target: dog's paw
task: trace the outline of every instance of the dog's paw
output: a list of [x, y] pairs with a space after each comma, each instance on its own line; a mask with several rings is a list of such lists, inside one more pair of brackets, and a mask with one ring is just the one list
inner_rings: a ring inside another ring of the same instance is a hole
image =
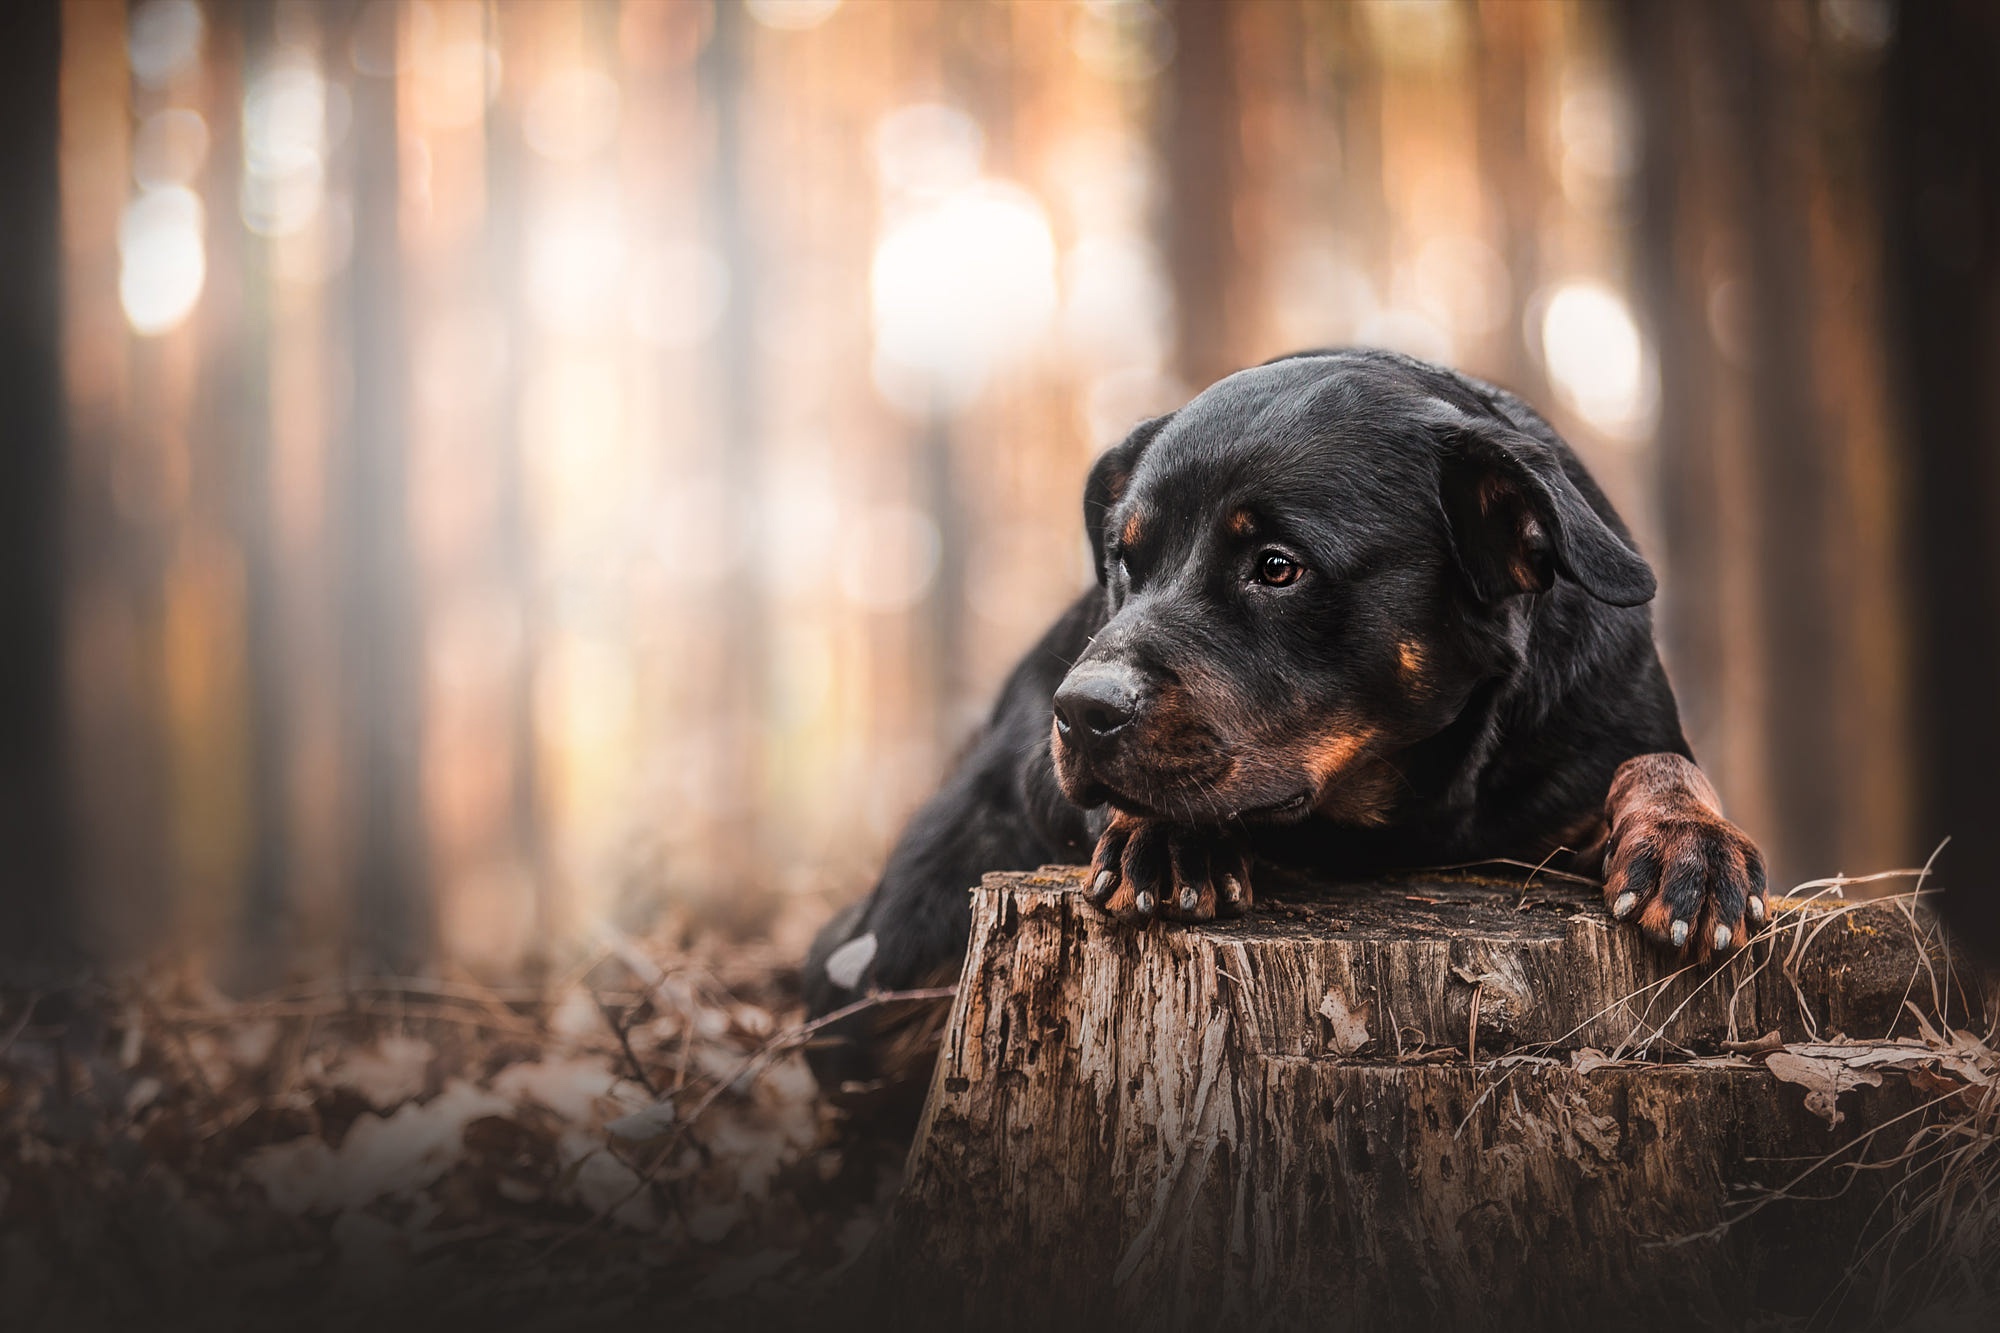
[[1720, 813], [1712, 788], [1690, 762], [1675, 756], [1647, 756], [1622, 766], [1607, 804], [1609, 831], [1604, 860], [1604, 900], [1614, 918], [1636, 924], [1649, 938], [1694, 963], [1725, 955], [1741, 947], [1767, 919], [1766, 872], [1762, 854], [1748, 837]]
[[1115, 920], [1140, 926], [1156, 918], [1193, 922], [1243, 914], [1252, 905], [1248, 861], [1236, 840], [1216, 830], [1187, 827], [1114, 813], [1098, 842], [1088, 876], [1088, 897]]

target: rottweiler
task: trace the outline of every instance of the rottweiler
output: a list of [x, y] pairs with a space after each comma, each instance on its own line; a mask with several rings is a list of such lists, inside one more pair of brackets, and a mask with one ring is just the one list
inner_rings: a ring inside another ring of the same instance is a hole
[[[991, 717], [942, 788], [910, 821], [872, 894], [828, 923], [809, 954], [803, 979], [810, 1011], [824, 1016], [870, 992], [950, 983], [962, 965], [971, 888], [985, 872], [1089, 859], [1088, 897], [1119, 923], [1194, 922], [1249, 911], [1259, 861], [1318, 868], [1345, 876], [1507, 858], [1602, 874], [1607, 910], [1690, 963], [1732, 952], [1767, 915], [1764, 861], [1694, 763], [1651, 632], [1652, 571], [1582, 462], [1542, 417], [1511, 393], [1441, 367], [1379, 350], [1298, 353], [1224, 378], [1175, 412], [1144, 422], [1092, 467], [1082, 505], [1098, 579], [1011, 672]], [[810, 1052], [823, 1084], [865, 1088], [923, 1077], [936, 1008], [857, 1012]]]

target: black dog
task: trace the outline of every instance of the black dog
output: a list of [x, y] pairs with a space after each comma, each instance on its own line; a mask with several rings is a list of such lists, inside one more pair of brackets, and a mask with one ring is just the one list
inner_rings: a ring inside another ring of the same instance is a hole
[[[1503, 390], [1399, 355], [1347, 351], [1302, 354], [1229, 376], [1173, 414], [1144, 423], [1093, 467], [1083, 503], [1100, 585], [1071, 607], [1011, 675], [990, 721], [954, 774], [905, 830], [874, 893], [823, 930], [805, 968], [808, 1006], [821, 1015], [867, 992], [951, 982], [967, 943], [967, 893], [984, 872], [1091, 858], [1091, 898], [1121, 922], [1199, 921], [1248, 909], [1254, 862], [1266, 859], [1347, 873], [1560, 854], [1588, 872], [1602, 868], [1609, 911], [1692, 961], [1734, 950], [1765, 917], [1763, 861], [1693, 763], [1651, 634], [1652, 573], [1581, 462], [1539, 415]], [[823, 1082], [921, 1077], [928, 1049], [866, 1014], [813, 1053]]]

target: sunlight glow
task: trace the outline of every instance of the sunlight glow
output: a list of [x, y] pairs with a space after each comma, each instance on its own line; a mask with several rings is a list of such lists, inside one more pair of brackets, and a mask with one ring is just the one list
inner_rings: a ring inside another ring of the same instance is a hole
[[871, 272], [877, 384], [892, 401], [907, 408], [961, 405], [975, 395], [995, 368], [1026, 353], [1047, 326], [1056, 308], [1056, 252], [1047, 216], [1036, 199], [1018, 186], [984, 179], [910, 212], [892, 225], [876, 247]]
[[243, 138], [244, 172], [240, 207], [245, 226], [257, 234], [272, 237], [295, 235], [311, 225], [323, 205], [325, 192], [325, 156], [337, 126], [343, 130], [348, 108], [342, 90], [330, 89], [317, 70], [302, 59], [286, 60], [256, 77], [244, 95]]
[[745, 10], [754, 21], [766, 28], [789, 31], [804, 31], [820, 26], [833, 16], [841, 7], [842, 0], [745, 0]]
[[195, 0], [151, 0], [133, 9], [129, 22], [127, 48], [129, 66], [136, 81], [148, 88], [162, 88], [193, 62], [200, 52], [205, 25], [201, 10]]
[[1657, 402], [1656, 373], [1634, 318], [1625, 302], [1611, 289], [1592, 282], [1575, 282], [1557, 289], [1548, 299], [1541, 321], [1540, 338], [1549, 380], [1562, 400], [1597, 429], [1612, 437], [1629, 440], [1641, 437], [1650, 429]]
[[626, 246], [621, 220], [614, 202], [579, 200], [560, 207], [538, 221], [530, 234], [526, 293], [533, 312], [550, 327], [566, 333], [584, 333], [602, 325], [625, 307]]
[[893, 201], [906, 198], [934, 198], [972, 184], [978, 175], [984, 148], [984, 134], [976, 120], [957, 108], [933, 103], [917, 103], [900, 108], [881, 118], [872, 143], [877, 170], [886, 195]]
[[122, 307], [133, 329], [144, 336], [156, 336], [171, 331], [188, 317], [200, 295], [206, 278], [202, 204], [197, 196], [183, 187], [171, 186], [143, 192], [126, 206], [119, 224], [118, 243], [121, 259], [119, 291]]

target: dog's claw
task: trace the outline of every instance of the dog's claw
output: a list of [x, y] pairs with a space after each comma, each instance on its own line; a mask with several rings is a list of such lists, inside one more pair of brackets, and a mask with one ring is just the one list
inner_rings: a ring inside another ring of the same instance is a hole
[[1674, 947], [1680, 948], [1685, 946], [1691, 930], [1691, 924], [1685, 920], [1675, 920], [1672, 925], [1670, 932], [1671, 941]]
[[1115, 812], [1099, 839], [1087, 876], [1085, 897], [1114, 921], [1139, 928], [1157, 919], [1190, 924], [1209, 921], [1220, 915], [1239, 915], [1249, 908], [1250, 892], [1243, 853], [1234, 836], [1225, 831], [1174, 825]]
[[1746, 914], [1752, 922], [1761, 925], [1766, 919], [1767, 910], [1764, 898], [1753, 896], [1746, 900]]
[[1717, 924], [1713, 930], [1713, 937], [1715, 949], [1719, 952], [1730, 950], [1733, 942], [1733, 930], [1725, 924]]
[[1619, 896], [1612, 908], [1612, 914], [1615, 919], [1624, 920], [1630, 915], [1637, 903], [1638, 897], [1636, 893], [1628, 891]]

